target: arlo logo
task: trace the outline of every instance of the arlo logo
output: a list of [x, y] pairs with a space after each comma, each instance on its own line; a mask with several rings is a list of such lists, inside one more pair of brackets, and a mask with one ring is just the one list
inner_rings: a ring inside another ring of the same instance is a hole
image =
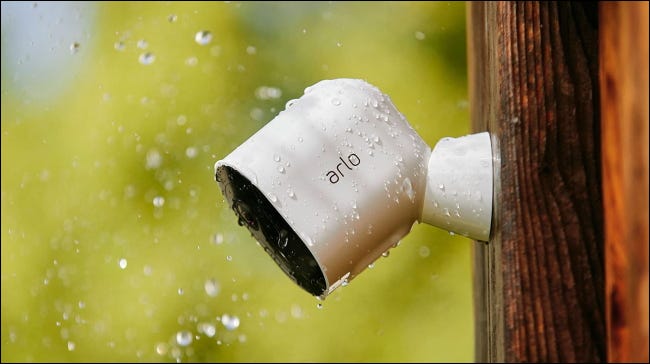
[[[339, 157], [342, 163], [338, 163], [335, 170], [331, 170], [326, 173], [326, 175], [329, 179], [330, 183], [335, 184], [344, 176], [343, 172], [341, 170], [341, 166], [345, 166], [348, 170], [352, 170], [352, 169], [345, 160], [341, 157]], [[358, 166], [361, 162], [359, 157], [353, 153], [347, 156], [347, 161], [353, 166]]]

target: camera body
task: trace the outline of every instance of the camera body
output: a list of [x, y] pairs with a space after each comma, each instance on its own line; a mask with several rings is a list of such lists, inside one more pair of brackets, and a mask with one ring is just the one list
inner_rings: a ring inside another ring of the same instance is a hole
[[[489, 134], [467, 136], [464, 143], [454, 143], [452, 138], [447, 139], [434, 149], [441, 158], [432, 158], [432, 151], [393, 104], [389, 97], [365, 81], [352, 79], [323, 80], [307, 89], [302, 97], [288, 102], [286, 109], [226, 157], [215, 164], [215, 174], [223, 194], [239, 219], [287, 274], [298, 284], [313, 295], [324, 297], [340, 285], [349, 281], [408, 234], [415, 221], [427, 222], [468, 236], [485, 240], [489, 238], [492, 190], [492, 161]], [[460, 178], [464, 188], [455, 190]], [[463, 200], [463, 194], [467, 195], [470, 206]], [[464, 176], [469, 172], [476, 177]], [[489, 178], [489, 187], [484, 183]]]

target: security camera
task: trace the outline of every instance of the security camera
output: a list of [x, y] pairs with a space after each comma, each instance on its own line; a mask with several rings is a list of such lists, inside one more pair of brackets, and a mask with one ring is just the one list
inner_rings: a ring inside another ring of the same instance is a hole
[[443, 138], [431, 149], [410, 125], [388, 96], [369, 83], [356, 79], [323, 80], [305, 89], [302, 97], [290, 101], [276, 117], [215, 165], [215, 178], [225, 198], [238, 217], [239, 224], [246, 227], [265, 250], [291, 279], [310, 294], [324, 298], [339, 286], [347, 283], [408, 234], [415, 222], [425, 223], [478, 240], [489, 241], [492, 211], [492, 152], [490, 135], [486, 132], [455, 138]]

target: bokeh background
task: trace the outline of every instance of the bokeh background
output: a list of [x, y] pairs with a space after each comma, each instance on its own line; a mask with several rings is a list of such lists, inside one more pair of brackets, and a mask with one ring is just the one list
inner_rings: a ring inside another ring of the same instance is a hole
[[386, 93], [431, 147], [441, 138], [469, 133], [466, 68], [465, 5], [461, 2], [151, 2], [51, 3], [2, 1], [1, 152], [1, 264], [1, 361], [154, 361], [301, 362], [305, 361], [444, 362], [473, 361], [470, 240], [427, 225], [419, 225], [388, 255], [321, 303], [292, 283], [254, 241], [226, 205], [213, 178], [213, 165], [283, 110], [286, 102], [302, 95], [304, 88], [321, 80], [343, 77], [366, 79]]

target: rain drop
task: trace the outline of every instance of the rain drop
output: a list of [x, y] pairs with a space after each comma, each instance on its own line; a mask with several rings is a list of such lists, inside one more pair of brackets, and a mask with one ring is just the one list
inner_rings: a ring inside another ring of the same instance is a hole
[[163, 355], [167, 354], [168, 349], [166, 343], [161, 342], [157, 344], [155, 350], [158, 355]]
[[[71, 54], [75, 54], [79, 51], [80, 47], [80, 43], [76, 42], [73, 42], [69, 47]], [[74, 346], [74, 343], [73, 344]]]
[[171, 23], [173, 23], [177, 21], [178, 17], [176, 14], [170, 14], [167, 19]]
[[228, 314], [223, 314], [221, 318], [222, 323], [226, 329], [231, 331], [236, 329], [239, 327], [240, 323], [240, 319], [236, 316], [232, 316]]
[[341, 100], [337, 98], [333, 98], [331, 101], [332, 104], [336, 106], [342, 105], [341, 104]]
[[209, 337], [213, 337], [216, 333], [216, 326], [210, 323], [203, 323], [201, 324], [200, 325], [200, 331], [202, 331], [205, 335]]
[[212, 35], [211, 31], [203, 30], [198, 32], [195, 35], [195, 41], [200, 45], [206, 45], [210, 43], [212, 39]]
[[154, 206], [160, 208], [161, 206], [162, 208], [165, 203], [165, 198], [161, 196], [155, 196], [153, 200], [153, 204]]
[[177, 332], [176, 337], [176, 341], [178, 345], [183, 346], [187, 346], [191, 344], [193, 340], [193, 336], [192, 333], [186, 330], [181, 331]]
[[279, 155], [275, 154], [274, 154], [273, 158], [275, 162], [280, 162], [281, 158]]
[[294, 105], [297, 100], [295, 99], [291, 99], [293, 100], [289, 100], [285, 105], [285, 109], [289, 109], [290, 108]]
[[388, 251], [386, 251], [382, 253], [383, 258], [384, 257], [388, 257], [390, 254], [390, 252]]
[[191, 159], [197, 156], [198, 152], [198, 149], [195, 147], [188, 147], [186, 150], [186, 156]]
[[204, 288], [207, 295], [211, 297], [215, 297], [219, 294], [220, 290], [220, 284], [214, 279], [208, 279], [204, 284]]
[[119, 264], [118, 262], [120, 268], [124, 270], [127, 266], [128, 263], [126, 259], [124, 258], [123, 258], [119, 260]]
[[402, 185], [402, 189], [406, 194], [412, 203], [415, 201], [415, 193], [413, 189], [412, 184], [409, 178], [407, 176], [403, 181]]
[[115, 43], [114, 44], [114, 49], [118, 51], [124, 51], [126, 47], [124, 43], [125, 42], [119, 41]]
[[416, 31], [415, 34], [415, 38], [418, 40], [424, 40], [426, 37], [425, 33], [424, 33], [420, 31]]
[[224, 239], [223, 234], [220, 233], [216, 233], [213, 237], [213, 243], [217, 245], [219, 245], [223, 243]]
[[150, 52], [145, 52], [147, 53], [142, 53], [139, 57], [139, 63], [143, 65], [148, 65], [152, 64], [155, 60], [155, 56], [154, 54]]
[[282, 230], [279, 235], [278, 242], [278, 246], [282, 249], [286, 248], [288, 244], [288, 234], [286, 230]]

